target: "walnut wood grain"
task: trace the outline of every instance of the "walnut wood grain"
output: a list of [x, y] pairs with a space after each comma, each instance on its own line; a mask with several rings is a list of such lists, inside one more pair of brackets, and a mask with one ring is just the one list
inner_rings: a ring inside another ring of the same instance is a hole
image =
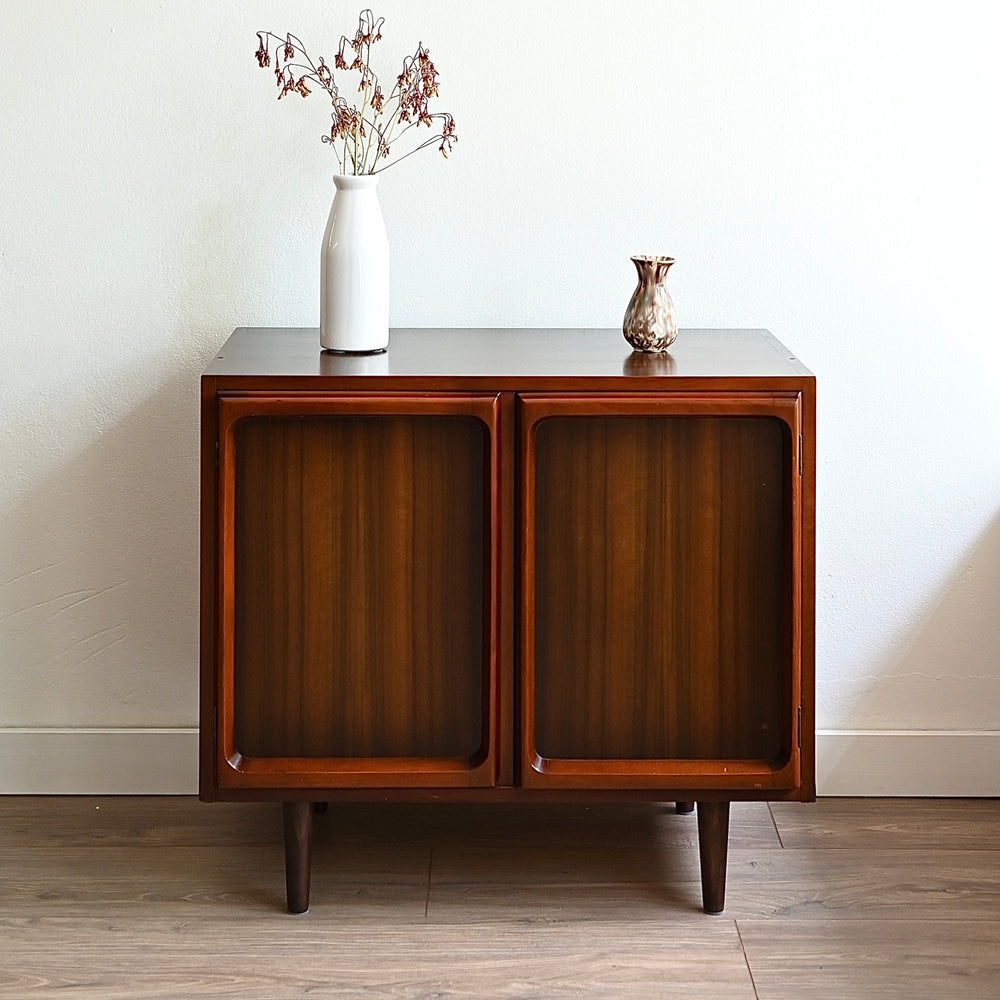
[[800, 418], [798, 397], [573, 396], [526, 395], [521, 399], [523, 565], [522, 700], [525, 784], [656, 784], [672, 787], [733, 785], [787, 787], [798, 783], [798, 734], [799, 664], [798, 597], [801, 554], [793, 531], [802, 499], [795, 452]]
[[237, 430], [235, 677], [237, 750], [249, 757], [474, 757], [483, 746], [484, 441], [479, 422], [442, 417], [324, 417], [245, 420]]
[[729, 802], [709, 802], [699, 801], [697, 805], [697, 819], [699, 842], [699, 854], [702, 890], [703, 908], [708, 915], [718, 915], [724, 910], [725, 904], [730, 806]]
[[[636, 358], [616, 330], [395, 330], [387, 354], [376, 358], [334, 357], [319, 351], [314, 330], [236, 330], [202, 380], [202, 798], [286, 802], [289, 900], [298, 905], [310, 890], [301, 833], [310, 802], [364, 800], [487, 802], [669, 800], [700, 803], [701, 822], [718, 831], [730, 800], [813, 798], [815, 379], [766, 330], [683, 331], [668, 355]], [[705, 878], [706, 898], [722, 903], [715, 861]], [[725, 834], [705, 836], [709, 861], [725, 855]]]
[[700, 387], [732, 388], [758, 381], [774, 386], [785, 381], [799, 383], [811, 377], [804, 365], [766, 330], [744, 329], [681, 330], [669, 353], [654, 358], [634, 354], [619, 329], [493, 329], [435, 328], [391, 330], [389, 352], [377, 357], [350, 357], [321, 352], [317, 330], [298, 328], [240, 328], [233, 333], [206, 370], [206, 375], [240, 387], [296, 382], [311, 389], [336, 383], [339, 389], [373, 391], [417, 385], [435, 390], [469, 385], [471, 381], [504, 391], [532, 391], [565, 388], [615, 389], [625, 383], [632, 389]]
[[286, 869], [286, 904], [289, 913], [298, 914], [307, 912], [309, 908], [312, 847], [313, 811], [312, 804], [307, 802], [285, 802], [283, 806], [283, 816]]
[[740, 758], [787, 759], [790, 741], [786, 707], [790, 698], [789, 634], [790, 566], [785, 531], [789, 506], [784, 474], [789, 446], [781, 423], [766, 418], [648, 417], [602, 419], [582, 416], [548, 419], [538, 429], [534, 470], [536, 475], [535, 730], [538, 755], [549, 758]]
[[497, 716], [496, 555], [495, 399], [325, 399], [235, 398], [223, 401], [222, 496], [223, 520], [223, 596], [220, 675], [221, 783], [323, 786], [334, 773], [345, 783], [483, 784], [495, 781]]

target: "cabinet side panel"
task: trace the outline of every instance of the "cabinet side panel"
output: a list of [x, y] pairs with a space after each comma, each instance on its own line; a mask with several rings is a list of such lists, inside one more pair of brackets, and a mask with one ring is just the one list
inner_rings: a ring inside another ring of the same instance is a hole
[[485, 432], [479, 419], [454, 417], [332, 415], [246, 419], [236, 428], [234, 725], [237, 751], [248, 757], [473, 757], [483, 747]]
[[791, 560], [788, 534], [790, 434], [783, 421], [765, 417], [571, 417], [546, 418], [537, 425], [535, 475], [535, 736], [538, 753], [548, 759], [787, 759], [790, 747], [787, 706], [791, 698]]

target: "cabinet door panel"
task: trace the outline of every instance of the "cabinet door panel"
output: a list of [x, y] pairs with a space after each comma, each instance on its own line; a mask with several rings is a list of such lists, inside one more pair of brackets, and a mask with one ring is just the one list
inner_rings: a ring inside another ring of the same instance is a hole
[[526, 537], [523, 664], [524, 776], [525, 784], [573, 783], [582, 776], [604, 778], [608, 784], [675, 786], [712, 772], [719, 785], [787, 785], [795, 781], [798, 683], [792, 624], [795, 610], [793, 512], [797, 496], [794, 465], [794, 407], [754, 412], [718, 401], [636, 400], [631, 406], [556, 399], [529, 399], [521, 406]]
[[226, 432], [224, 488], [229, 483], [223, 536], [232, 539], [224, 560], [232, 639], [223, 681], [223, 783], [270, 774], [275, 784], [320, 781], [330, 784], [490, 783], [495, 765], [494, 664], [490, 640], [492, 589], [493, 399], [487, 399], [480, 414], [431, 400], [410, 407], [399, 399], [262, 405], [235, 400]]

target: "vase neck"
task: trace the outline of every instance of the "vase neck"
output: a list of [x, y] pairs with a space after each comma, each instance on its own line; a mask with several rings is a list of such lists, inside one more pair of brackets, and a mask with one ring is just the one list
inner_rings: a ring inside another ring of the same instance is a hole
[[379, 180], [379, 175], [375, 174], [352, 175], [340, 174], [336, 174], [333, 178], [336, 187], [338, 191], [347, 190], [370, 190], [376, 187]]
[[645, 255], [636, 255], [631, 258], [636, 268], [640, 282], [645, 283], [658, 283], [664, 280], [669, 269], [675, 261], [673, 258], [663, 256]]

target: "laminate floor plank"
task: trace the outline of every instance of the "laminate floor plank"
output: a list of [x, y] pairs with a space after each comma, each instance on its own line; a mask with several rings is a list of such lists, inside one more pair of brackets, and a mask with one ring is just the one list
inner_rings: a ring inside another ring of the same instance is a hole
[[784, 848], [837, 849], [948, 850], [977, 849], [1000, 850], [1000, 799], [874, 799], [826, 798], [807, 804], [775, 802], [770, 805]]
[[[493, 839], [592, 843], [600, 837], [614, 842], [648, 838], [652, 830], [671, 844], [697, 845], [696, 817], [676, 814], [673, 803], [631, 802], [590, 804], [452, 803], [378, 803], [332, 802], [327, 812], [315, 818], [316, 841], [437, 843], [447, 840]], [[282, 809], [278, 803], [202, 803], [190, 796], [172, 797], [49, 797], [11, 796], [0, 798], [0, 847], [59, 845], [136, 844], [212, 845], [282, 843]], [[767, 803], [734, 803], [731, 812], [731, 843], [735, 846], [780, 846]]]
[[[12, 848], [4, 851], [4, 864], [0, 871], [0, 915], [11, 915], [29, 907], [33, 914], [57, 912], [88, 913], [95, 907], [124, 907], [154, 909], [165, 904], [187, 904], [190, 910], [242, 911], [264, 909], [272, 915], [285, 909], [284, 858], [280, 845], [242, 846], [236, 851], [229, 848], [133, 845], [121, 846], [46, 848]], [[349, 909], [356, 915], [386, 911], [414, 919], [425, 914], [430, 853], [421, 845], [393, 851], [361, 845], [342, 846], [334, 850], [318, 844], [313, 854], [312, 877], [314, 895], [328, 905]]]
[[[502, 844], [439, 845], [434, 848], [431, 878], [432, 891], [436, 886], [456, 883], [486, 881], [512, 885], [573, 884], [592, 882], [650, 884], [697, 881], [700, 877], [697, 846], [664, 845], [652, 840], [635, 846], [602, 844], [565, 846]], [[756, 858], [765, 852], [747, 851], [747, 855]]]
[[942, 922], [895, 920], [838, 920], [826, 922], [773, 919], [737, 921], [759, 1000], [946, 1000], [995, 1000], [1000, 994], [1000, 921], [971, 920]]
[[731, 917], [770, 916], [801, 919], [874, 918], [889, 920], [950, 920], [967, 918], [971, 911], [988, 921], [1000, 919], [1000, 853], [988, 851], [885, 850], [847, 851], [786, 850], [777, 855], [740, 851], [730, 854], [726, 914]]
[[631, 926], [647, 923], [707, 918], [703, 911], [700, 883], [693, 881], [686, 884], [623, 884], [610, 882], [590, 883], [540, 883], [535, 885], [487, 882], [451, 885], [432, 889], [428, 899], [428, 920], [457, 925], [473, 922], [484, 925], [518, 919], [542, 923], [583, 923], [620, 920]]
[[283, 835], [281, 807], [272, 803], [202, 803], [190, 796], [0, 796], [0, 848], [23, 846], [54, 846], [140, 843], [187, 845], [282, 843]]
[[[851, 852], [847, 851], [756, 851], [738, 849], [729, 851], [725, 916], [733, 918], [773, 916], [815, 919], [862, 917], [939, 920], [965, 918], [972, 909], [987, 920], [1000, 919], [1000, 854], [984, 851]], [[538, 851], [527, 855], [503, 844], [487, 848], [434, 852], [428, 910], [438, 916], [459, 902], [479, 913], [495, 906], [497, 900], [512, 899], [525, 911], [533, 914], [557, 907], [581, 917], [592, 908], [602, 913], [602, 893], [614, 893], [615, 905], [635, 919], [650, 907], [700, 907], [700, 877], [697, 852]]]
[[[754, 1000], [753, 988], [734, 923], [677, 922], [631, 927], [619, 921], [581, 925], [543, 925], [521, 922], [481, 927], [388, 921], [361, 923], [305, 918], [247, 917], [235, 925], [217, 921], [133, 920], [111, 916], [81, 920], [58, 918], [0, 923], [7, 956], [0, 978], [0, 996], [38, 1000], [67, 996], [105, 999], [161, 997], [238, 997], [245, 1000], [309, 997], [439, 998], [448, 997], [547, 998], [690, 998]], [[137, 947], [144, 956], [137, 966]]]
[[201, 804], [192, 798], [128, 799], [0, 798], [0, 1000], [47, 998], [348, 997], [426, 998], [469, 997], [721, 997], [747, 1000], [960, 997], [966, 1000], [1000, 996], [1000, 846], [995, 835], [996, 803], [980, 801], [822, 800], [816, 805], [733, 805], [726, 912], [717, 918], [702, 914], [696, 823], [667, 804], [533, 805], [338, 803], [316, 818], [311, 912], [298, 918], [285, 913], [281, 810], [276, 804]]

